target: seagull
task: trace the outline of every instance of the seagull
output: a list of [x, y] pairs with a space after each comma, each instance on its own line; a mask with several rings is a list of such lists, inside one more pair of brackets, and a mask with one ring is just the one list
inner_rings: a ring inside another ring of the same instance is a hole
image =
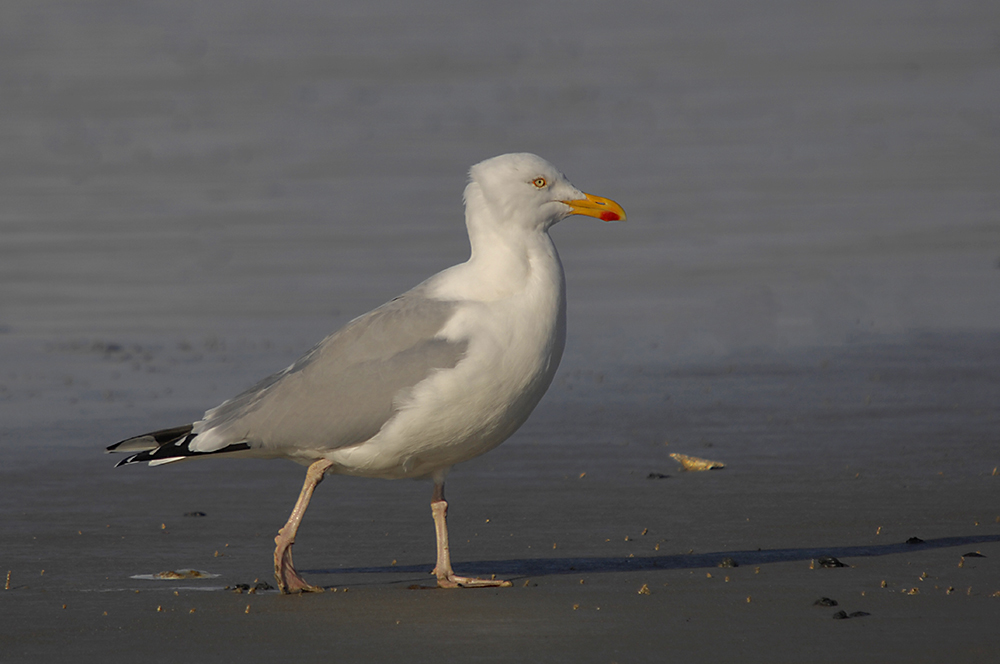
[[107, 448], [109, 452], [131, 453], [115, 466], [146, 462], [152, 466], [209, 456], [289, 459], [308, 467], [302, 490], [288, 521], [275, 537], [274, 572], [281, 593], [322, 592], [295, 571], [291, 550], [313, 491], [328, 473], [387, 479], [428, 478], [434, 483], [431, 504], [438, 556], [432, 573], [442, 588], [510, 586], [510, 581], [457, 576], [452, 569], [446, 520], [445, 477], [452, 466], [487, 452], [507, 439], [524, 423], [550, 385], [564, 350], [566, 331], [565, 279], [562, 265], [548, 230], [569, 215], [585, 215], [607, 221], [625, 220], [625, 211], [615, 201], [579, 191], [552, 164], [533, 154], [515, 153], [490, 158], [471, 167], [464, 195], [466, 223], [472, 250], [469, 260], [440, 272], [384, 305], [354, 319], [319, 343], [293, 364], [207, 412], [200, 421], [131, 437]]

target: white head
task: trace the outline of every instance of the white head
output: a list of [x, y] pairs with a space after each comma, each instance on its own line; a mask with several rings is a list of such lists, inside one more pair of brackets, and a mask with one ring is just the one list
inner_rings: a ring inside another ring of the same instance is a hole
[[562, 219], [572, 214], [582, 214], [608, 221], [625, 220], [624, 210], [614, 201], [584, 193], [572, 185], [562, 173], [546, 160], [530, 153], [514, 153], [498, 156], [478, 163], [470, 169], [470, 182], [465, 191], [467, 214], [471, 225], [473, 215], [489, 214], [494, 224], [501, 226], [512, 225], [543, 232]]

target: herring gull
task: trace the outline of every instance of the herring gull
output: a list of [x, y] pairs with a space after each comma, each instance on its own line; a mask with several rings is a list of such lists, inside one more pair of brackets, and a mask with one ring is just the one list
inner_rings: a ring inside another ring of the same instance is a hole
[[152, 466], [204, 456], [286, 458], [308, 466], [304, 485], [289, 519], [275, 539], [274, 570], [282, 593], [322, 591], [304, 580], [293, 567], [291, 548], [314, 489], [328, 473], [378, 478], [429, 478], [433, 480], [432, 507], [438, 555], [433, 573], [440, 588], [510, 586], [507, 581], [456, 576], [451, 565], [446, 521], [445, 476], [452, 466], [489, 451], [513, 434], [526, 420], [551, 383], [564, 348], [566, 325], [564, 272], [548, 229], [569, 214], [587, 215], [606, 221], [625, 220], [624, 210], [612, 200], [583, 193], [550, 163], [530, 153], [494, 156], [472, 167], [464, 196], [471, 255], [467, 261], [443, 271], [382, 306], [355, 319], [319, 343], [295, 363], [209, 411], [199, 421], [126, 439], [106, 449], [131, 454], [117, 465], [147, 462]]

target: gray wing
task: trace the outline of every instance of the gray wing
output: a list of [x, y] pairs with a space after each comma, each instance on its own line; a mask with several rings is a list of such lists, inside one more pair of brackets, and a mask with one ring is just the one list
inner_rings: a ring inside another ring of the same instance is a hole
[[278, 454], [289, 448], [333, 449], [358, 443], [373, 437], [396, 411], [401, 396], [436, 370], [454, 367], [463, 357], [468, 343], [455, 343], [435, 337], [454, 313], [458, 304], [426, 298], [419, 287], [349, 323], [317, 345], [290, 367], [269, 377], [238, 396], [207, 412], [203, 420], [195, 424], [192, 447], [207, 452], [240, 442]]

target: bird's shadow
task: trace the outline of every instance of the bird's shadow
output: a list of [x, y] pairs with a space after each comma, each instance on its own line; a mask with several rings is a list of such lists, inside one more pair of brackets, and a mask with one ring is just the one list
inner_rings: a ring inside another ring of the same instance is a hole
[[[924, 541], [913, 538], [906, 542], [877, 545], [734, 551], [637, 557], [538, 558], [467, 562], [454, 564], [456, 573], [467, 575], [483, 575], [494, 574], [501, 577], [535, 577], [566, 574], [688, 569], [718, 567], [726, 558], [740, 566], [818, 559], [822, 557], [845, 558], [882, 556], [1000, 541], [1000, 535], [971, 536], [942, 538]], [[427, 574], [433, 564], [300, 570], [302, 573], [314, 575], [325, 574], [337, 575], [354, 574]]]

